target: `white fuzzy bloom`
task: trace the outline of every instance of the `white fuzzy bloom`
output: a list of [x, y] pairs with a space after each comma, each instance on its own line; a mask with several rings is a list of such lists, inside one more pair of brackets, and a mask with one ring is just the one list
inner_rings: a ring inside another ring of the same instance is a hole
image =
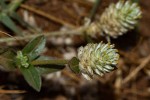
[[87, 30], [87, 34], [92, 35], [90, 36], [94, 36], [96, 33], [105, 34], [114, 38], [116, 38], [121, 35], [122, 35], [128, 31], [132, 29], [137, 25], [138, 21], [141, 17], [141, 11], [139, 5], [137, 3], [129, 1], [120, 0], [118, 3], [114, 4], [115, 3], [110, 4], [108, 8], [105, 9], [105, 10], [100, 17], [100, 19], [92, 23], [91, 24]]
[[107, 44], [105, 44], [101, 42], [102, 43], [97, 44], [93, 44], [93, 43], [88, 44], [84, 47], [80, 47], [78, 50], [79, 67], [80, 70], [82, 74], [85, 78], [89, 80], [93, 78], [94, 78], [95, 75], [97, 75], [101, 76], [106, 73], [109, 72], [111, 72], [116, 66], [118, 62], [119, 57], [118, 50], [116, 49], [114, 49], [114, 45], [110, 45], [109, 43]]

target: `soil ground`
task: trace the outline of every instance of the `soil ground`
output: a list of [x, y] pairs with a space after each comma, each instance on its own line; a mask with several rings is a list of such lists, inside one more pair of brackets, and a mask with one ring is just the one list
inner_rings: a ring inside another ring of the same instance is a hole
[[[110, 73], [91, 82], [85, 80], [79, 75], [75, 75], [69, 70], [67, 68], [60, 72], [44, 76], [43, 77], [43, 83], [41, 91], [39, 93], [30, 88], [23, 78], [21, 74], [17, 71], [13, 72], [8, 72], [0, 71], [0, 88], [2, 87], [6, 90], [25, 90], [27, 93], [20, 94], [16, 94], [12, 92], [11, 94], [6, 94], [4, 93], [0, 94], [0, 100], [150, 100], [150, 62], [146, 63], [144, 61], [150, 58], [150, 14], [150, 0], [140, 0], [139, 4], [140, 4], [142, 11], [142, 18], [139, 23], [137, 30], [133, 30], [122, 36], [116, 39], [111, 39], [119, 51], [120, 55], [120, 60], [118, 65], [118, 69]], [[26, 0], [23, 4], [18, 10], [18, 12], [24, 19], [26, 13], [27, 16], [26, 20], [43, 31], [46, 32], [56, 31], [66, 29], [72, 29], [77, 28], [81, 26], [83, 22], [83, 18], [89, 15], [90, 11], [92, 8], [93, 4], [87, 0]], [[43, 54], [48, 56], [60, 58], [64, 58], [69, 59], [70, 56], [74, 56], [76, 53], [76, 51], [79, 46], [87, 44], [87, 42], [83, 36], [74, 35], [72, 36], [50, 37], [48, 38], [46, 48]], [[109, 4], [119, 0], [101, 0], [101, 2], [97, 12], [96, 11], [96, 16], [100, 15]], [[1, 44], [2, 46], [11, 45], [12, 48], [21, 49], [25, 44], [21, 44], [17, 43], [11, 44], [7, 43], [5, 44]], [[0, 25], [0, 30], [10, 33], [12, 32], [2, 25]], [[101, 37], [97, 39], [92, 39], [97, 42], [102, 41], [106, 41], [105, 37]], [[39, 10], [45, 13], [52, 17], [47, 17], [46, 15], [42, 15], [37, 12], [35, 12]], [[131, 77], [131, 72], [135, 75], [129, 81], [125, 82], [126, 79]], [[142, 69], [135, 74], [137, 69], [142, 66], [144, 66]], [[29, 10], [29, 7], [36, 8], [36, 11]], [[4, 34], [0, 34], [0, 37], [3, 38]], [[66, 41], [68, 39], [72, 43]], [[27, 28], [23, 30], [28, 31]]]

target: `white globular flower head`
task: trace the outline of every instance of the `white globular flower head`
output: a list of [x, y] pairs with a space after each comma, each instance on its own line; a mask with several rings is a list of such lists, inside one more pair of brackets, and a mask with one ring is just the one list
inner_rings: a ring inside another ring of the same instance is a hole
[[94, 34], [96, 33], [105, 34], [111, 37], [116, 38], [121, 35], [122, 35], [128, 31], [132, 29], [137, 25], [138, 21], [141, 17], [141, 11], [139, 5], [137, 3], [129, 1], [130, 0], [125, 1], [123, 0], [119, 0], [119, 2], [115, 4], [114, 3], [110, 4], [108, 8], [105, 9], [105, 10], [100, 17], [99, 20], [92, 23], [91, 24], [87, 30], [87, 33], [92, 36], [96, 35]]
[[80, 47], [78, 50], [79, 67], [80, 71], [83, 76], [84, 77], [89, 80], [95, 77], [95, 75], [103, 76], [106, 73], [110, 72], [115, 69], [116, 66], [118, 62], [119, 58], [118, 50], [116, 49], [114, 49], [114, 45], [110, 45], [109, 43], [105, 44], [101, 42], [101, 43], [96, 44], [92, 43], [87, 44], [85, 47]]

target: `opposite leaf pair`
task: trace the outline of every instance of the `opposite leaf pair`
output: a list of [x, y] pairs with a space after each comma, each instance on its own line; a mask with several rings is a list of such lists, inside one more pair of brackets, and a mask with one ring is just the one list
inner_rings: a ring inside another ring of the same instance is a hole
[[40, 36], [36, 38], [27, 44], [22, 51], [18, 51], [17, 53], [16, 60], [16, 66], [19, 68], [25, 79], [31, 87], [33, 87], [35, 90], [40, 91], [41, 87], [41, 78], [40, 74], [35, 66], [30, 63], [37, 58], [39, 55], [40, 57], [40, 54], [42, 51], [44, 49], [46, 40], [44, 36]]
[[[103, 76], [102, 75], [115, 69], [118, 62], [119, 56], [116, 49], [114, 49], [114, 45], [107, 44], [101, 43], [103, 42], [96, 44], [92, 43], [88, 44], [84, 47], [80, 47], [78, 50], [78, 57], [73, 57], [70, 61], [66, 60], [54, 59], [46, 59], [42, 57], [39, 60], [41, 51], [44, 49], [46, 40], [44, 36], [38, 36], [26, 45], [22, 51], [18, 51], [16, 56], [15, 52], [12, 56], [6, 56], [6, 54], [2, 52], [1, 55], [1, 59], [2, 57], [5, 62], [3, 63], [1, 62], [0, 64], [3, 65], [4, 69], [7, 68], [8, 70], [8, 67], [10, 71], [16, 68], [16, 67], [20, 70], [28, 84], [35, 89], [35, 90], [40, 91], [41, 87], [41, 76], [43, 73], [59, 71], [63, 69], [65, 66], [65, 64], [68, 64], [70, 69], [74, 72], [76, 73], [80, 73], [88, 80], [93, 78], [97, 75]], [[9, 65], [4, 64], [7, 63], [8, 63], [9, 61]], [[5, 52], [7, 53], [11, 54], [9, 52]]]

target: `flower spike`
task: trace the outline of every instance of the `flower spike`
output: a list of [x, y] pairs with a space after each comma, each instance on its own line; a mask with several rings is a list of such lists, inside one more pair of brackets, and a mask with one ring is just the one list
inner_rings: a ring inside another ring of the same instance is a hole
[[92, 43], [88, 44], [84, 47], [80, 47], [78, 50], [79, 67], [80, 70], [83, 76], [84, 77], [89, 80], [93, 78], [94, 78], [95, 75], [103, 76], [105, 73], [110, 72], [115, 69], [116, 66], [118, 62], [119, 58], [118, 50], [116, 49], [114, 49], [114, 45], [110, 45], [109, 43], [105, 44], [101, 42], [102, 43], [94, 44]]
[[98, 21], [96, 21], [92, 23], [91, 24], [87, 30], [87, 34], [92, 35], [90, 36], [94, 36], [96, 33], [100, 33], [100, 35], [104, 34], [105, 36], [105, 34], [111, 37], [116, 38], [121, 35], [122, 35], [128, 31], [132, 29], [137, 25], [138, 21], [141, 17], [141, 11], [139, 5], [137, 3], [129, 1], [129, 0], [128, 1], [120, 0], [118, 3], [114, 4], [115, 3], [109, 4], [111, 5], [107, 8], [105, 10], [102, 14]]

